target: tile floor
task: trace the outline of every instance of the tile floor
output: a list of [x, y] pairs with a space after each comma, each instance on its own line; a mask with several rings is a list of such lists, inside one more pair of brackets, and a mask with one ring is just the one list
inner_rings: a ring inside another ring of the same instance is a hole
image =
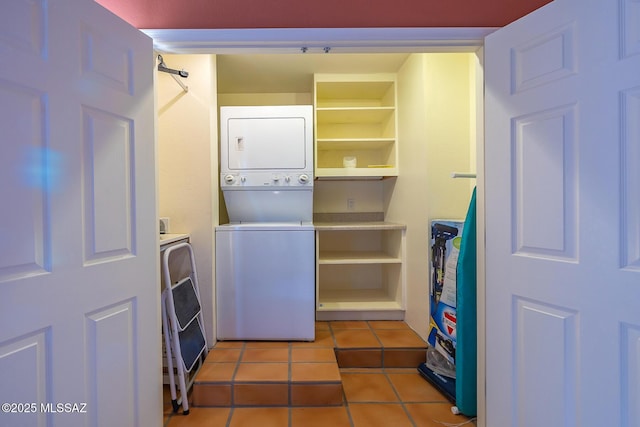
[[403, 322], [379, 321], [360, 321], [336, 322], [317, 322], [315, 342], [218, 342], [211, 351], [197, 377], [190, 398], [190, 415], [172, 414], [170, 396], [165, 386], [164, 427], [243, 427], [313, 427], [317, 426], [382, 427], [435, 427], [445, 425], [475, 425], [468, 418], [450, 413], [451, 404], [434, 388], [417, 373], [416, 367], [424, 360], [425, 342]]

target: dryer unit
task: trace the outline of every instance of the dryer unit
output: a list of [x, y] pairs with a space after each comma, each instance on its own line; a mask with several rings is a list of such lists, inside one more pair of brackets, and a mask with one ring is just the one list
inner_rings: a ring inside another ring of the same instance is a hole
[[252, 222], [312, 221], [313, 181], [313, 112], [311, 106], [236, 106], [220, 108], [221, 145], [220, 162], [220, 181], [231, 223]]

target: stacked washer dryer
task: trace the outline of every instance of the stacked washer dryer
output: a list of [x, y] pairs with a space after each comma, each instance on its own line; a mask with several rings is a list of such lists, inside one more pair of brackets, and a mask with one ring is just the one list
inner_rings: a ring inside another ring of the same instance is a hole
[[284, 106], [252, 107], [220, 107], [220, 182], [230, 222], [216, 227], [216, 295], [217, 339], [224, 340], [315, 340], [315, 242], [312, 222], [313, 208], [313, 115], [311, 106]]

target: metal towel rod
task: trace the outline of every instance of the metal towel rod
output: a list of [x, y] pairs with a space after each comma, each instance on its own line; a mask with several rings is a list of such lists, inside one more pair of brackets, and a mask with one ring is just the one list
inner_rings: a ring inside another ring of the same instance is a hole
[[453, 172], [451, 175], [452, 178], [476, 178], [476, 174], [474, 173], [465, 173]]

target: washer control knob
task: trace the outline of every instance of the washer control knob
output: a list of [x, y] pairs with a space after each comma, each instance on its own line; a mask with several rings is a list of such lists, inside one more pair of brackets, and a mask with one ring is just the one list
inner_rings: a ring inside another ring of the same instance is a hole
[[290, 176], [285, 176], [285, 182], [289, 183], [290, 181]]
[[272, 178], [274, 182], [278, 182], [280, 179], [279, 175], [275, 174], [272, 177]]
[[298, 179], [301, 184], [305, 184], [309, 182], [309, 177], [307, 176], [309, 175], [303, 174], [299, 176]]
[[241, 175], [240, 180], [242, 183], [246, 182], [246, 176], [242, 176]]
[[235, 181], [235, 177], [233, 175], [229, 174], [225, 176], [224, 179], [227, 184], [233, 184]]

